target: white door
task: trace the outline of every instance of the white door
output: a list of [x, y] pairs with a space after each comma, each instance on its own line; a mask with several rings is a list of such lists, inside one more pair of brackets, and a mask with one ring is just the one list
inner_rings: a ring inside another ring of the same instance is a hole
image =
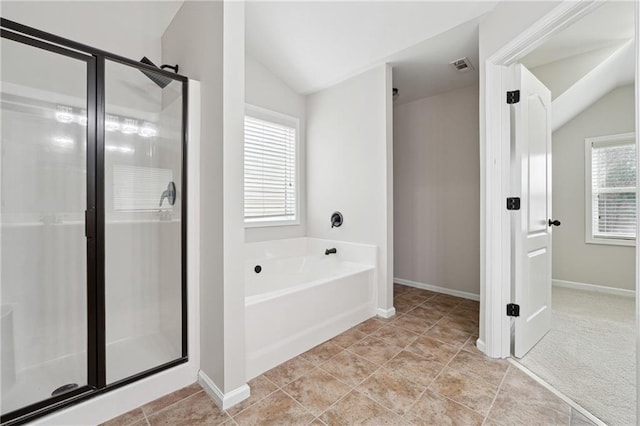
[[521, 196], [521, 210], [513, 213], [514, 267], [514, 291], [513, 300], [520, 308], [519, 316], [514, 319], [514, 355], [519, 358], [523, 356], [551, 329], [551, 262], [552, 232], [550, 223], [551, 215], [551, 93], [526, 67], [518, 64], [513, 66], [515, 81], [520, 91], [520, 101], [512, 105], [513, 159], [512, 166], [514, 187], [513, 192]]

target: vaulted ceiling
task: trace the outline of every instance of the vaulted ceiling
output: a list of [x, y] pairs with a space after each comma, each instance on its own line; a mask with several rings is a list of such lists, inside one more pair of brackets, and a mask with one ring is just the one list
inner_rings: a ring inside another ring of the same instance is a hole
[[160, 61], [160, 38], [184, 1], [10, 1], [2, 0], [0, 4], [0, 12], [2, 17], [98, 48], [135, 59], [139, 59], [143, 56], [148, 56], [154, 61]]
[[[491, 10], [497, 2], [380, 2], [369, 1], [361, 2], [246, 2], [246, 39], [247, 53], [256, 59], [297, 92], [307, 94], [329, 86], [365, 70], [376, 64], [393, 60], [395, 54], [478, 17]], [[475, 36], [468, 31], [460, 31], [459, 38], [451, 45], [450, 55], [445, 55], [447, 48], [446, 43], [438, 47], [447, 63], [455, 59], [462, 46], [472, 46]], [[396, 62], [409, 62], [408, 56], [395, 56]], [[425, 50], [434, 48], [424, 45]]]
[[553, 101], [552, 106], [553, 130], [555, 131], [615, 88], [633, 83], [635, 70], [634, 13], [635, 4], [631, 2], [609, 1], [604, 3], [592, 12], [546, 41], [523, 59], [522, 63], [526, 66], [551, 90]]

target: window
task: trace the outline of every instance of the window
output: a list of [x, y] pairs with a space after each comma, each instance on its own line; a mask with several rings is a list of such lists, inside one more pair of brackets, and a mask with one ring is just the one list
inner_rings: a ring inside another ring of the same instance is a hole
[[591, 243], [622, 245], [635, 245], [636, 231], [636, 150], [635, 137], [633, 133], [586, 139], [585, 143], [586, 223], [586, 242]]
[[298, 119], [254, 107], [247, 107], [244, 125], [244, 217], [246, 226], [268, 226], [298, 224], [297, 156]]

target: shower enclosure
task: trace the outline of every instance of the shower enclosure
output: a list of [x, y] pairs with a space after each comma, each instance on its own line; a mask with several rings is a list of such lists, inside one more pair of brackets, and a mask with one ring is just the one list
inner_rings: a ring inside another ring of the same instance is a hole
[[187, 79], [182, 76], [1, 19], [0, 151], [0, 302], [1, 423], [20, 423], [187, 361], [186, 250], [186, 131]]

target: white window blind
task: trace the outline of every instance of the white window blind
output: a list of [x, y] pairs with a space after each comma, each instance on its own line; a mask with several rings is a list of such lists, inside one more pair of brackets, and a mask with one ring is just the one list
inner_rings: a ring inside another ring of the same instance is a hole
[[591, 142], [591, 231], [593, 239], [608, 239], [635, 240], [636, 230], [636, 148], [634, 138], [625, 140], [595, 141]]
[[125, 165], [113, 165], [113, 205], [114, 211], [163, 211], [172, 210], [173, 207], [165, 200], [161, 208], [159, 205], [162, 194], [167, 188], [168, 184], [173, 180], [171, 169], [156, 168]]
[[246, 115], [245, 120], [244, 173], [244, 212], [245, 222], [292, 221], [296, 220], [296, 127], [260, 119]]

